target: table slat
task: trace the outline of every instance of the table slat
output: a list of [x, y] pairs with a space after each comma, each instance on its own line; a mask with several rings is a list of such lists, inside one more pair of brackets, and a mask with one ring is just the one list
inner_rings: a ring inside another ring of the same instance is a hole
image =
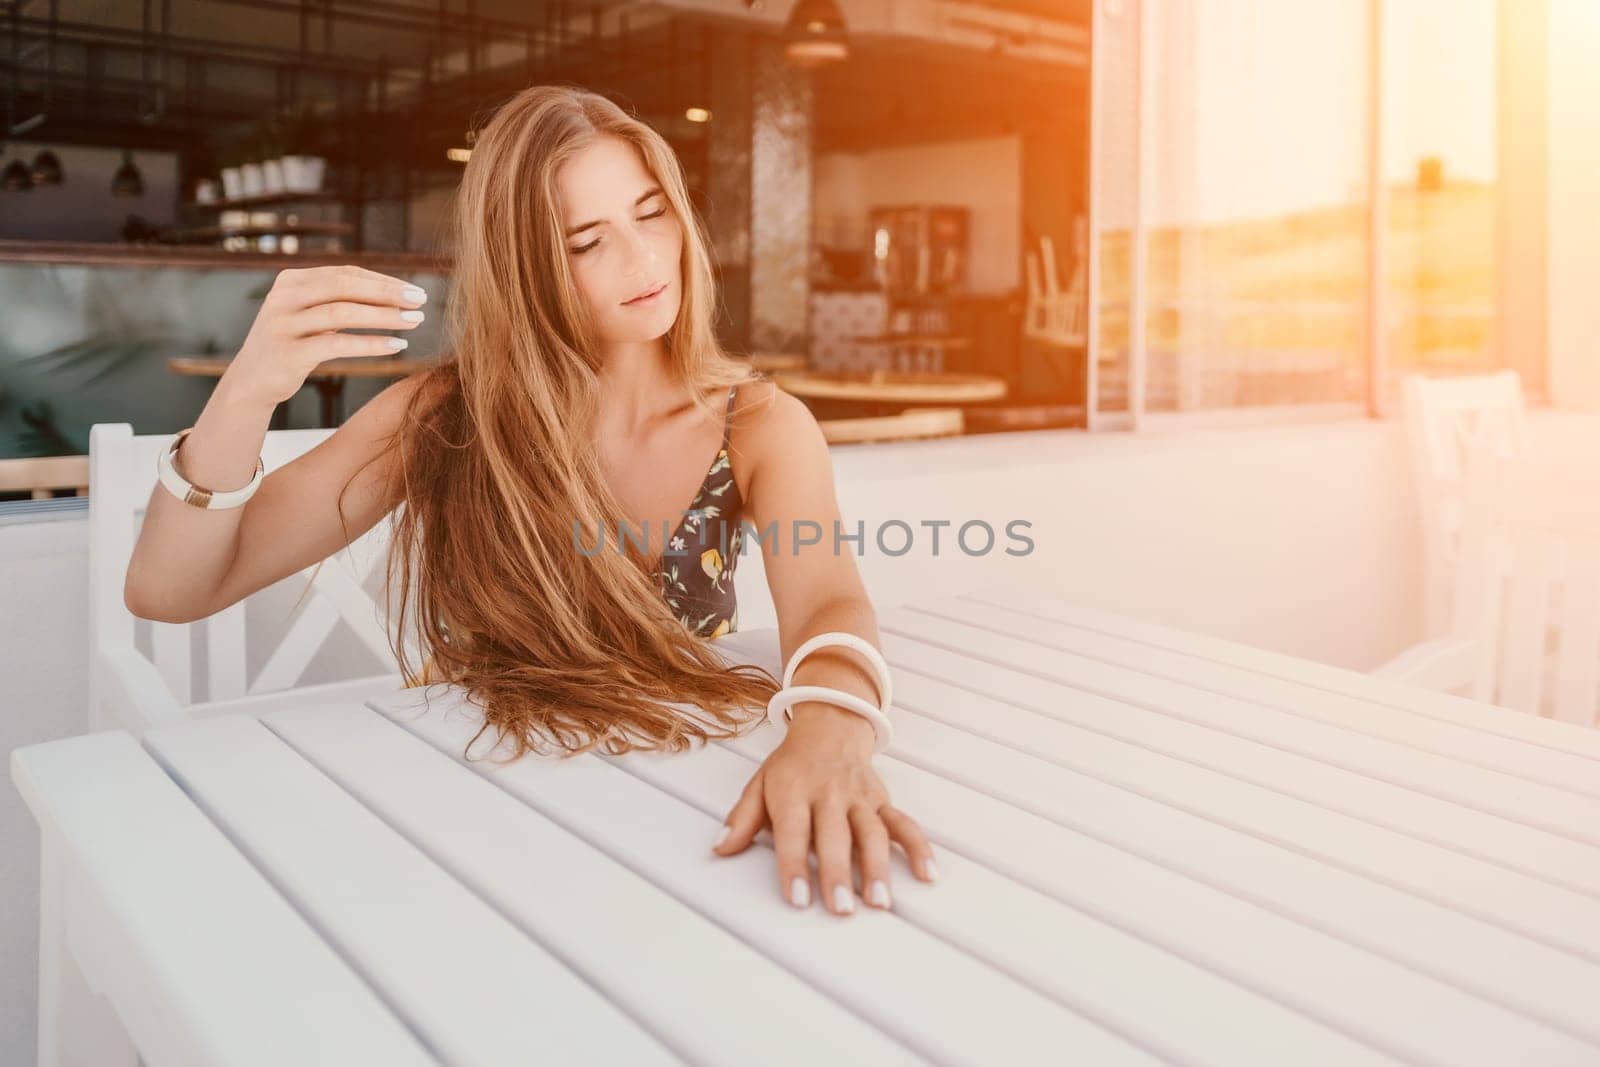
[[1001, 632], [906, 607], [887, 612], [881, 627], [998, 665], [1011, 667], [1115, 700], [1144, 707], [1427, 794], [1590, 845], [1600, 845], [1600, 800], [1455, 760], [1245, 698], [1224, 695], [1145, 672], [1136, 665], [1110, 663]]
[[[1022, 980], [1059, 1003], [1180, 1064], [1391, 1063], [1395, 1059], [1197, 965], [949, 850], [939, 852], [940, 881], [931, 887], [916, 880], [899, 850], [892, 853], [894, 914]], [[746, 739], [669, 757], [630, 755], [618, 765], [720, 819], [759, 764]], [[765, 861], [771, 862], [771, 831], [766, 828], [757, 838]]]
[[203, 809], [411, 1025], [439, 1057], [453, 1063], [507, 1063], [535, 1057], [566, 1063], [649, 1064], [681, 1062], [642, 1028], [252, 717], [229, 715], [154, 729], [145, 734], [145, 744]]
[[[698, 1064], [813, 1064], [820, 1061], [889, 1064], [926, 1062], [631, 869], [363, 704], [345, 703], [308, 706], [263, 717], [265, 725], [521, 928], [685, 1059]], [[545, 776], [559, 777], [566, 769], [550, 759], [529, 755]]]
[[[961, 657], [895, 634], [885, 634], [884, 649], [895, 669], [896, 707], [997, 742], [1008, 747], [1327, 862], [1373, 880], [1390, 884], [1445, 908], [1459, 910], [1600, 965], [1600, 896], [1581, 892], [1323, 806], [1253, 781], [1294, 756], [1191, 727], [1192, 736], [1167, 739], [1166, 752], [1125, 741], [1129, 720], [1141, 714], [1159, 723], [1161, 716]], [[1465, 836], [1496, 818], [1457, 808], [1459, 831]], [[977, 693], [955, 683], [985, 670], [990, 691], [1007, 690], [1006, 698]], [[1242, 778], [1203, 760], [1212, 748], [1227, 750], [1223, 754], [1247, 772]], [[1334, 769], [1329, 791], [1360, 787], [1369, 780]], [[1535, 848], [1547, 835], [1511, 823], [1509, 832], [1529, 837]], [[1023, 700], [1012, 691], [1011, 681], [1023, 682], [1033, 692]], [[1278, 769], [1290, 778], [1298, 769], [1292, 765]]]
[[[1268, 900], [1252, 882], [1262, 849], [1241, 857], [1235, 841], [1251, 842], [1239, 833], [1212, 834], [1232, 862], [1223, 865], [1196, 855], [1172, 826], [1203, 832], [1208, 824], [1065, 773], [1042, 762], [897, 709], [897, 743], [875, 762], [897, 804], [918, 818], [932, 840], [1203, 965], [1394, 1054], [1427, 1063], [1536, 1061], [1591, 1062], [1597, 1047], [1589, 1041], [1427, 974], [1317, 926], [1281, 913], [1301, 902]], [[764, 640], [776, 645], [776, 634], [765, 630], [718, 642], [739, 658], [769, 664], [777, 657], [750, 654]], [[759, 730], [739, 742], [759, 757], [777, 741]], [[1361, 936], [1360, 925], [1312, 889], [1314, 901]], [[1171, 862], [1176, 857], [1192, 868], [1223, 867], [1198, 877]], [[1561, 1026], [1592, 1025], [1563, 1015]], [[1227, 882], [1246, 879], [1241, 892]], [[1267, 861], [1268, 870], [1287, 861]]]
[[[715, 921], [909, 1047], [938, 1062], [983, 1064], [1029, 1061], [1043, 1047], [1068, 1049], [1086, 1063], [1159, 1063], [1154, 1056], [1066, 1010], [1019, 983], [888, 913], [860, 905], [849, 919], [833, 915], [814, 899], [811, 909], [796, 910], [780, 897], [772, 854], [752, 848], [735, 857], [717, 857], [709, 851], [720, 821], [672, 798], [592, 752], [564, 761], [556, 775], [543, 762], [523, 759], [492, 770], [486, 757], [496, 752], [493, 730], [471, 752], [470, 768], [612, 856], [625, 857], [633, 869]], [[439, 684], [368, 703], [458, 760], [478, 728], [470, 709], [449, 710], [449, 702], [460, 702], [460, 692]], [[432, 710], [421, 707], [431, 693]]]
[[[967, 780], [1040, 814], [1062, 821], [1293, 917], [1525, 1013], [1549, 1021], [1600, 1045], [1600, 1014], [1594, 1011], [1594, 990], [1600, 990], [1600, 965], [1319, 859], [1317, 853], [1338, 852], [1360, 864], [1359, 851], [1376, 843], [1357, 837], [1354, 823], [1206, 771], [1187, 773], [1180, 763], [1155, 759], [1135, 770], [1141, 751], [1114, 743], [1100, 752], [1124, 783], [1105, 782], [1102, 767], [1090, 773], [1049, 762], [1038, 750], [1004, 747], [911, 713], [896, 726], [908, 747], [919, 743], [949, 766], [963, 759]], [[948, 687], [925, 695], [942, 709], [941, 717], [970, 721], [972, 693]], [[1600, 903], [1571, 894], [1564, 915], [1576, 924], [1600, 926]], [[1372, 862], [1383, 868], [1406, 843], [1395, 839]], [[976, 677], [978, 664], [968, 664], [962, 675]], [[1170, 794], [1166, 802], [1151, 796], [1161, 791]], [[1265, 836], [1240, 831], [1241, 824]], [[1059, 701], [1072, 697], [1064, 686]]]
[[162, 1062], [227, 1067], [372, 1063], [407, 1065], [437, 1062], [353, 970], [260, 875], [126, 731], [105, 731], [15, 749], [10, 760], [12, 777], [52, 847], [60, 847], [114, 922], [101, 925], [97, 954], [117, 967], [117, 973], [96, 975], [137, 1044]]
[[[1172, 714], [1069, 687], [1063, 700], [1063, 683], [985, 661], [980, 669], [985, 695], [1007, 704], [1201, 766], [1463, 853], [1593, 897], [1600, 897], [1600, 853], [1594, 847], [1305, 756]], [[972, 658], [949, 649], [946, 632], [938, 623], [907, 615], [903, 633], [884, 631], [885, 652], [895, 666], [966, 687]], [[1188, 701], [1161, 704], [1187, 715]], [[939, 638], [937, 646], [921, 638]]]
[[[1226, 695], [1243, 697], [1289, 712], [1543, 785], [1553, 786], [1600, 800], [1600, 761], [1490, 732], [1476, 726], [1429, 717], [1299, 682], [1273, 677], [1245, 667], [1199, 658], [1180, 650], [1167, 649], [1009, 608], [951, 598], [916, 605], [917, 610], [977, 624], [992, 631], [1023, 637], [1061, 650], [1139, 669], [1146, 673]], [[1507, 709], [1492, 708], [1504, 716], [1525, 714]]]
[[[1378, 706], [1397, 720], [1419, 717], [1466, 726], [1507, 739], [1600, 762], [1600, 730], [1521, 713], [1508, 714], [1505, 708], [1368, 674], [1074, 604], [1047, 592], [1012, 587], [963, 593], [959, 599], [1004, 607], [1220, 664], [1239, 666], [1267, 677], [1281, 679], [1353, 697]], [[1367, 715], [1366, 710], [1349, 705], [1348, 715]]]

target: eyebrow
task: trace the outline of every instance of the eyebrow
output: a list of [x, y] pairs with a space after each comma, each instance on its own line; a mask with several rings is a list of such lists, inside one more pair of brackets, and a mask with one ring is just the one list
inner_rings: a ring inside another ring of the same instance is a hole
[[[566, 236], [571, 236], [582, 231], [602, 224], [606, 220], [595, 220], [566, 229]], [[653, 196], [663, 193], [659, 186], [653, 186], [636, 199], [633, 206], [638, 206]]]

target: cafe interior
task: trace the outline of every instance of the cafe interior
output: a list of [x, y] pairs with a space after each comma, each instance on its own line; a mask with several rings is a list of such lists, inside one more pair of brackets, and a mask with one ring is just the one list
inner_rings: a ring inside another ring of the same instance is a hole
[[[439, 3], [188, 0], [116, 5], [42, 1], [11, 5], [16, 60], [1, 87], [8, 121], [0, 156], [0, 459], [36, 459], [34, 485], [17, 475], [1, 486], [14, 496], [68, 488], [94, 423], [127, 421], [137, 433], [173, 432], [194, 422], [279, 268], [351, 262], [449, 293], [451, 237], [444, 222], [475, 131], [500, 101], [533, 82], [574, 84], [603, 93], [652, 125], [675, 149], [714, 250], [721, 340], [812, 406], [832, 442], [880, 441], [1083, 424], [1089, 4], [1031, 0], [942, 5], [938, 18], [906, 19], [914, 5], [841, 5], [830, 0], [618, 4], [588, 1]], [[411, 333], [405, 359], [329, 362], [274, 416], [273, 428], [334, 427], [385, 385], [446, 351], [436, 320]]]

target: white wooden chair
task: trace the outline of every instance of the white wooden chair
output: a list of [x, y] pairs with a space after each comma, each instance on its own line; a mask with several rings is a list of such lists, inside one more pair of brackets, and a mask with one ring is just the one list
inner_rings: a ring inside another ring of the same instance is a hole
[[1405, 419], [1412, 472], [1420, 514], [1423, 552], [1424, 638], [1444, 636], [1450, 624], [1451, 574], [1459, 555], [1459, 540], [1465, 485], [1465, 453], [1470, 441], [1481, 435], [1504, 455], [1520, 455], [1526, 445], [1525, 408], [1519, 375], [1510, 369], [1488, 375], [1440, 378], [1411, 374], [1404, 379]]
[[[123, 727], [139, 737], [150, 726], [201, 715], [238, 711], [258, 714], [311, 700], [383, 693], [400, 688], [403, 683], [389, 646], [379, 605], [365, 586], [387, 555], [388, 518], [327, 560], [285, 580], [300, 590], [310, 581], [300, 609], [271, 650], [259, 647], [273, 635], [254, 634], [255, 653], [268, 653], [252, 679], [248, 673], [246, 599], [194, 624], [171, 624], [139, 620], [126, 609], [123, 596], [125, 576], [144, 510], [157, 480], [156, 457], [175, 435], [134, 435], [128, 423], [93, 425], [90, 437], [90, 731]], [[342, 620], [377, 660], [353, 665], [350, 679], [300, 686], [309, 665]], [[262, 460], [268, 473], [318, 444], [332, 429], [269, 431], [263, 445]], [[136, 637], [137, 626], [149, 626], [149, 657], [140, 651]], [[197, 651], [203, 634], [203, 656]]]
[[1571, 464], [1562, 467], [1499, 454], [1492, 442], [1482, 440], [1469, 449], [1468, 479], [1448, 634], [1423, 642], [1378, 669], [1378, 674], [1533, 714], [1589, 726], [1600, 724], [1600, 473]]

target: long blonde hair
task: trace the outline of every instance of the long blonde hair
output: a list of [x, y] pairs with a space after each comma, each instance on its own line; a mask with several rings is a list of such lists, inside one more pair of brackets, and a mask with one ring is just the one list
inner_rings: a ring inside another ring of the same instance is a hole
[[[551, 740], [564, 756], [586, 751], [685, 750], [695, 741], [734, 736], [759, 715], [778, 683], [768, 670], [747, 665], [731, 668], [674, 616], [654, 578], [618, 551], [579, 553], [575, 531], [619, 529], [623, 508], [605, 482], [595, 442], [600, 362], [589, 319], [569, 269], [556, 183], [559, 165], [600, 136], [613, 135], [634, 144], [682, 223], [681, 309], [665, 340], [672, 379], [687, 385], [695, 403], [719, 419], [723, 406], [704, 395], [760, 376], [722, 349], [713, 331], [716, 293], [707, 242], [672, 149], [658, 133], [599, 94], [566, 86], [534, 86], [516, 94], [479, 130], [456, 196], [453, 285], [445, 323], [452, 355], [426, 371], [394, 440], [388, 591], [399, 590], [390, 642], [408, 686], [444, 680], [462, 686], [519, 756]], [[415, 595], [413, 624], [427, 670], [414, 674], [406, 654], [408, 605]]]

